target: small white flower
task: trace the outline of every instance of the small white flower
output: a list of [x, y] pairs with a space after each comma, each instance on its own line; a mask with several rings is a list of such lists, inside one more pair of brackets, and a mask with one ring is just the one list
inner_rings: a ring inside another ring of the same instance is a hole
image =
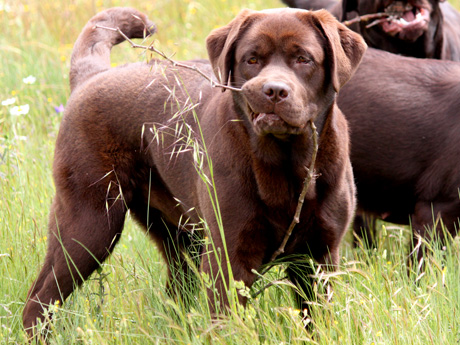
[[12, 97], [14, 98], [10, 98], [3, 101], [0, 103], [4, 106], [8, 106], [14, 104], [16, 102], [16, 98]]
[[17, 106], [11, 108], [10, 110], [10, 114], [14, 116], [16, 116], [28, 114], [30, 108], [28, 104], [23, 105]]
[[33, 76], [31, 75], [27, 76], [29, 77], [23, 78], [23, 82], [26, 84], [34, 84], [36, 80], [37, 79]]

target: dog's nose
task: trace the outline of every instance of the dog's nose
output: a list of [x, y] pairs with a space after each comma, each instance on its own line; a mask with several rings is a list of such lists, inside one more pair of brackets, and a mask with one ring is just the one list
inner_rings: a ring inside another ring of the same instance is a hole
[[263, 93], [267, 96], [268, 99], [274, 103], [280, 102], [289, 96], [290, 90], [289, 86], [285, 83], [276, 81], [265, 83], [262, 88]]

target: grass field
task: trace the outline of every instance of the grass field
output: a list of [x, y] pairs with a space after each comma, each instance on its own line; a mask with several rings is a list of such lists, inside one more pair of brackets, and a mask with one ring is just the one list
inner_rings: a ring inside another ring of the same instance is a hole
[[[285, 283], [280, 270], [274, 269], [254, 290], [269, 282], [276, 283], [256, 298], [250, 299], [247, 309], [236, 308], [216, 322], [212, 322], [201, 292], [194, 307], [189, 310], [165, 295], [166, 268], [155, 247], [143, 233], [128, 219], [123, 236], [114, 253], [91, 279], [73, 294], [63, 306], [56, 308], [55, 321], [51, 328], [50, 344], [366, 344], [460, 344], [460, 249], [458, 239], [444, 251], [434, 250], [427, 263], [425, 274], [408, 276], [406, 264], [408, 229], [380, 223], [379, 244], [375, 250], [353, 249], [349, 234], [343, 246], [341, 264], [337, 273], [326, 278], [334, 284], [332, 301], [320, 296], [314, 311], [314, 330], [310, 333], [304, 329]], [[0, 0], [0, 145], [0, 344], [24, 344], [25, 336], [22, 327], [21, 313], [28, 289], [36, 276], [46, 253], [48, 212], [54, 192], [51, 172], [54, 144], [65, 104], [69, 94], [68, 75], [72, 45], [84, 24], [96, 12], [112, 6], [133, 6], [148, 14], [158, 27], [157, 46], [166, 53], [175, 53], [175, 59], [205, 58], [204, 38], [212, 29], [225, 24], [244, 7], [256, 9], [282, 6], [277, 0], [188, 0], [126, 1], [104, 0], [45, 1], [34, 0], [14, 2]], [[140, 53], [123, 44], [114, 49], [113, 65], [138, 60]], [[460, 0], [452, 2], [460, 9]]]

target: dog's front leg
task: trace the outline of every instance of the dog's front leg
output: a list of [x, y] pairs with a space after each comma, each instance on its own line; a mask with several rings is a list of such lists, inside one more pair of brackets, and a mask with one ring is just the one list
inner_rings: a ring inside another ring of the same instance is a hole
[[248, 288], [252, 285], [255, 279], [255, 275], [251, 270], [260, 268], [266, 256], [266, 241], [261, 234], [263, 233], [256, 228], [242, 227], [237, 229], [229, 227], [232, 232], [227, 232], [223, 241], [217, 226], [216, 231], [212, 232], [212, 242], [205, 247], [205, 252], [202, 263], [202, 271], [210, 277], [213, 283], [208, 289], [208, 298], [212, 312], [217, 314], [221, 312], [238, 300], [240, 304], [245, 305], [247, 298], [239, 294], [236, 300], [234, 293], [231, 289], [230, 281], [242, 281]]
[[330, 283], [323, 284], [321, 277], [324, 271], [334, 271], [338, 265], [339, 257], [337, 248], [331, 250], [327, 249], [327, 254], [325, 254], [318, 260], [297, 260], [289, 263], [286, 269], [286, 273], [289, 280], [296, 286], [293, 290], [296, 306], [299, 310], [300, 314], [304, 321], [305, 327], [310, 330], [312, 329], [312, 310], [318, 299], [318, 294], [325, 294], [327, 299], [329, 299]]

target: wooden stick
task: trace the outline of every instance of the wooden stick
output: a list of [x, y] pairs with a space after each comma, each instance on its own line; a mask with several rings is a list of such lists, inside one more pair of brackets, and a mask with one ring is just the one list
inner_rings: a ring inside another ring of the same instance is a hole
[[[303, 188], [300, 195], [299, 195], [297, 207], [292, 221], [286, 233], [280, 246], [273, 254], [267, 266], [265, 266], [265, 269], [258, 273], [260, 277], [265, 274], [275, 265], [274, 262], [278, 256], [284, 253], [285, 247], [293, 231], [295, 226], [300, 222], [300, 214], [303, 207], [304, 201], [312, 180], [313, 180], [314, 176], [314, 170], [318, 149], [318, 136], [315, 125], [313, 121], [309, 121], [310, 126], [312, 133], [313, 149], [312, 156], [310, 164], [306, 178], [305, 177]], [[260, 291], [256, 293], [257, 296], [260, 292]]]
[[391, 16], [388, 14], [383, 12], [381, 13], [369, 14], [361, 16], [356, 17], [352, 19], [348, 20], [342, 22], [344, 25], [349, 26], [355, 23], [357, 23], [363, 21], [368, 21], [374, 19], [388, 18]]
[[95, 28], [99, 28], [118, 32], [125, 40], [129, 42], [132, 48], [139, 48], [151, 51], [156, 53], [172, 64], [173, 66], [187, 69], [192, 70], [199, 74], [210, 82], [212, 87], [217, 87], [234, 91], [241, 92], [241, 89], [225, 85], [217, 82], [211, 77], [206, 74], [194, 65], [188, 65], [174, 60], [169, 57], [165, 54], [154, 47], [153, 44], [148, 46], [140, 45], [135, 43], [118, 28], [112, 28], [99, 25], [96, 25]]
[[273, 254], [270, 261], [274, 261], [279, 255], [283, 253], [286, 245], [293, 231], [295, 226], [299, 223], [300, 219], [300, 213], [301, 213], [306, 195], [311, 182], [314, 176], [314, 170], [318, 148], [318, 143], [317, 136], [318, 136], [314, 122], [310, 120], [309, 122], [311, 129], [312, 133], [313, 147], [313, 151], [309, 169], [308, 170], [307, 177], [305, 178], [303, 188], [299, 197], [297, 206], [295, 214], [291, 223], [288, 229], [280, 246]]

